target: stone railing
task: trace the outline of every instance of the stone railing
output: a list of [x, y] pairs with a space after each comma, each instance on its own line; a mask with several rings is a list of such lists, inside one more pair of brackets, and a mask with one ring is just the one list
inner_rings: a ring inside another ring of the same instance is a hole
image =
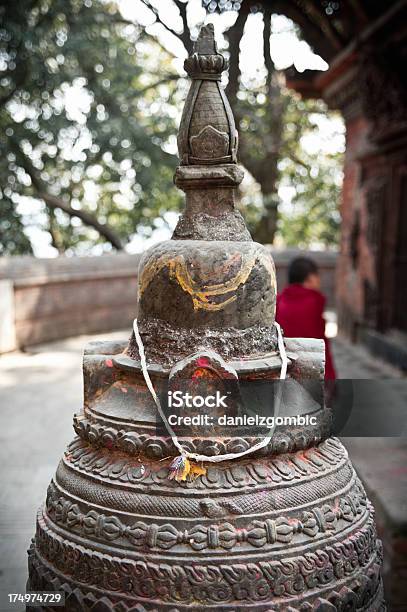
[[[114, 254], [97, 257], [77, 258], [38, 259], [30, 257], [0, 258], [0, 353], [79, 334], [96, 333], [129, 327], [136, 313], [137, 293], [137, 272], [140, 255]], [[322, 281], [322, 289], [328, 298], [328, 306], [334, 309], [334, 294], [336, 254], [327, 252], [308, 253], [320, 266]], [[294, 250], [274, 251], [273, 255], [276, 263], [278, 284], [280, 289], [286, 284], [287, 267], [292, 258], [301, 252]]]
[[140, 255], [117, 254], [97, 257], [75, 258], [39, 259], [28, 257], [9, 258], [0, 260], [0, 352], [7, 351], [57, 339], [82, 334], [102, 332], [127, 327], [134, 316], [137, 299], [137, 272]]

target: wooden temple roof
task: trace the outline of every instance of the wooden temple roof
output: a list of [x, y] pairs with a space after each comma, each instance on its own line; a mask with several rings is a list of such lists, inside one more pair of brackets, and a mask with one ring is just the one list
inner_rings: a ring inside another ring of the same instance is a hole
[[263, 11], [268, 6], [273, 14], [281, 14], [291, 19], [299, 27], [302, 36], [309, 44], [315, 53], [321, 56], [330, 66], [328, 73], [310, 70], [299, 73], [293, 66], [286, 71], [287, 84], [306, 96], [321, 96], [321, 91], [326, 85], [325, 81], [333, 79], [355, 60], [359, 46], [367, 41], [375, 43], [385, 37], [394, 39], [395, 44], [406, 38], [407, 30], [407, 0], [230, 0], [202, 0], [203, 5], [208, 12], [221, 12], [229, 10], [237, 10], [249, 12]]

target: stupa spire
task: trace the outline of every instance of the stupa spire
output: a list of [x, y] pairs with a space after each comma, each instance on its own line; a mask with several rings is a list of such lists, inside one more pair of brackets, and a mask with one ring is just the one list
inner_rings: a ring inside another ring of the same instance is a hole
[[222, 73], [227, 67], [227, 60], [218, 52], [214, 36], [214, 29], [212, 23], [202, 27], [191, 56], [185, 60], [184, 67], [192, 82], [184, 107], [177, 140], [180, 162], [174, 177], [176, 185], [186, 193], [186, 209], [180, 220], [174, 233], [173, 239], [218, 240], [232, 240], [245, 241], [252, 240], [242, 217], [235, 207], [235, 190], [243, 178], [243, 173], [237, 164], [237, 152], [238, 138], [232, 111], [224, 91], [220, 83]]
[[222, 73], [227, 67], [227, 60], [218, 52], [214, 36], [213, 24], [203, 27], [195, 44], [193, 54], [185, 60], [184, 67], [192, 82], [190, 90], [186, 101], [179, 130], [178, 143], [179, 154], [182, 165], [187, 165], [236, 163], [237, 143], [237, 134], [231, 108], [222, 87], [219, 83]]

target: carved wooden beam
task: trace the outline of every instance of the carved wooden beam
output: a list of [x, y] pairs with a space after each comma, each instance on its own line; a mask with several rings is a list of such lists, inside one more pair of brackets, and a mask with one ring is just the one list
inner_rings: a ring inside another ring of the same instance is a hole
[[272, 9], [273, 13], [285, 15], [297, 24], [303, 33], [304, 39], [308, 42], [315, 52], [328, 61], [335, 55], [336, 49], [328, 38], [324, 34], [320, 26], [312, 20], [308, 14], [301, 9], [296, 1], [278, 0], [272, 3]]
[[320, 26], [322, 31], [329, 40], [334, 48], [338, 51], [342, 49], [345, 42], [331, 21], [325, 13], [313, 0], [301, 0], [300, 4], [302, 5], [304, 12], [308, 13], [312, 19], [314, 19]]
[[363, 26], [367, 24], [369, 20], [369, 18], [360, 0], [344, 0], [345, 4], [349, 5], [354, 12], [358, 20]]

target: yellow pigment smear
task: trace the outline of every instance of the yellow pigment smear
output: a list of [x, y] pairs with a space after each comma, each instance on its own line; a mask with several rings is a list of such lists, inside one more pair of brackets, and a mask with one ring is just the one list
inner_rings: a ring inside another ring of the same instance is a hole
[[[144, 268], [141, 275], [139, 291], [141, 295], [156, 275], [164, 268], [168, 268], [170, 278], [175, 279], [183, 290], [191, 296], [195, 310], [201, 309], [209, 311], [218, 311], [237, 299], [236, 292], [239, 286], [246, 282], [257, 260], [267, 269], [275, 285], [275, 277], [274, 268], [272, 262], [262, 249], [259, 249], [248, 256], [242, 255], [242, 263], [239, 272], [231, 279], [220, 284], [206, 285], [199, 286], [198, 284], [191, 276], [183, 256], [179, 255], [172, 258], [171, 255], [163, 255]], [[220, 302], [211, 302], [210, 298], [214, 296], [220, 296], [234, 292], [234, 295], [226, 298]], [[231, 256], [234, 261], [236, 256]]]

